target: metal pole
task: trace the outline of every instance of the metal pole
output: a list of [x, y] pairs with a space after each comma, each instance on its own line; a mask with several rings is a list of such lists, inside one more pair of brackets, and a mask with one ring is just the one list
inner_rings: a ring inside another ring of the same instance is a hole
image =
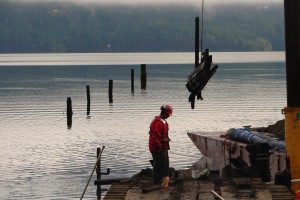
[[226, 200], [222, 197], [217, 193], [213, 190], [210, 191], [217, 197], [222, 200]]
[[300, 181], [300, 179], [293, 179], [292, 178], [291, 183], [299, 183]]
[[92, 172], [87, 183], [80, 199], [81, 200], [83, 199], [85, 193], [89, 183], [95, 170], [97, 166], [97, 164], [99, 161], [101, 157], [103, 151], [105, 147], [104, 145], [102, 148], [103, 149], [101, 149], [98, 157]]
[[[101, 158], [98, 163], [97, 161], [96, 172], [97, 176], [97, 180], [101, 180]], [[97, 185], [97, 189], [96, 193], [97, 195], [97, 199], [101, 199], [101, 185]], [[101, 150], [101, 148], [97, 148], [97, 158], [99, 157]]]

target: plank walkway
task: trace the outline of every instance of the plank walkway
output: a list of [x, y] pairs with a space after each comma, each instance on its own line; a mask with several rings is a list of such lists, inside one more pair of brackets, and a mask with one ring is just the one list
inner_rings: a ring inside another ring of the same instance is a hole
[[202, 180], [196, 180], [192, 179], [191, 174], [189, 170], [183, 170], [178, 173], [176, 178], [171, 179], [174, 183], [165, 190], [162, 190], [158, 187], [152, 187], [151, 182], [152, 178], [145, 176], [140, 177], [132, 182], [120, 183], [113, 183], [103, 200], [182, 200], [213, 200], [217, 199], [212, 191], [217, 193], [226, 200], [290, 200], [294, 199], [292, 192], [285, 186], [281, 185], [271, 185], [262, 182], [260, 178], [234, 177], [220, 179], [217, 175], [211, 175], [207, 178]]
[[106, 194], [104, 198], [104, 200], [124, 200], [128, 191], [128, 190], [132, 188], [132, 185], [127, 183], [113, 183]]

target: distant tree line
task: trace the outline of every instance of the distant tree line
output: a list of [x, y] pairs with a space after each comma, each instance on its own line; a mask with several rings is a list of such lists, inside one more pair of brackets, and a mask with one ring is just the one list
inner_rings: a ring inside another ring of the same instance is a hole
[[[195, 17], [201, 17], [201, 8], [189, 6], [118, 6], [82, 5], [56, 2], [26, 3], [4, 0], [0, 2], [0, 53], [69, 52], [179, 52], [194, 51], [195, 29]], [[269, 6], [247, 5], [223, 6], [215, 6], [204, 11], [203, 47], [208, 48], [212, 51], [267, 51], [284, 50], [284, 20], [282, 4], [273, 4]]]

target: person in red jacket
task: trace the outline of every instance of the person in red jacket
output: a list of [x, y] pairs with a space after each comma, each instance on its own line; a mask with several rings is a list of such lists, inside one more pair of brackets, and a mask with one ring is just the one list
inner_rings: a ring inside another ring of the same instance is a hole
[[155, 116], [152, 121], [150, 125], [149, 138], [149, 149], [152, 155], [153, 161], [152, 163], [153, 167], [153, 184], [162, 184], [162, 187], [167, 187], [169, 180], [169, 161], [168, 150], [170, 150], [169, 142], [170, 140], [168, 136], [169, 127], [166, 119], [171, 116], [172, 116], [173, 110], [172, 106], [168, 105], [161, 106], [161, 112], [159, 116]]

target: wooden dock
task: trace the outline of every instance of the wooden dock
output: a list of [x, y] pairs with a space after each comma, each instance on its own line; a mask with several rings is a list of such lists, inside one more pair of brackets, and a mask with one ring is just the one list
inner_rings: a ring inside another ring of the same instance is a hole
[[128, 190], [132, 188], [132, 184], [124, 183], [113, 183], [106, 194], [104, 198], [104, 200], [124, 200], [128, 191]]
[[173, 200], [213, 200], [218, 199], [214, 193], [214, 192], [224, 199], [227, 200], [249, 200], [290, 200], [294, 199], [293, 193], [284, 185], [275, 185], [263, 182], [260, 177], [254, 177], [238, 176], [219, 178], [219, 173], [212, 172], [209, 176], [199, 179], [193, 179], [191, 175], [191, 169], [181, 170], [175, 172], [171, 179], [172, 183], [168, 188], [163, 190], [152, 185], [152, 178], [144, 174], [143, 175], [139, 174], [131, 179], [132, 181], [117, 183], [112, 184], [104, 199], [113, 200], [166, 200], [164, 199]]

